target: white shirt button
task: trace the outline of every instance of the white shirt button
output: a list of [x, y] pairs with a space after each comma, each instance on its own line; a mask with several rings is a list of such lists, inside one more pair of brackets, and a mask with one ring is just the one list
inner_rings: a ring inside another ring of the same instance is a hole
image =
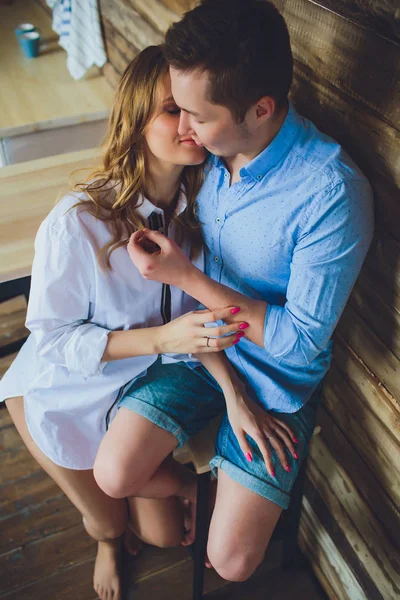
[[214, 259], [215, 262], [219, 262], [219, 257], [217, 256], [215, 256]]
[[221, 219], [217, 217], [215, 220], [216, 223], [218, 223], [222, 220]]

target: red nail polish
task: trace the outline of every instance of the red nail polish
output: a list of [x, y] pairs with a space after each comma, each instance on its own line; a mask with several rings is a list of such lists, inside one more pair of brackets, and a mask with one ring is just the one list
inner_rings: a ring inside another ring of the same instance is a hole
[[298, 443], [298, 439], [294, 437], [292, 438], [294, 443]]
[[231, 314], [238, 314], [236, 313], [240, 312], [240, 308], [239, 307], [235, 307], [231, 309]]
[[274, 477], [275, 477], [275, 471], [272, 471], [271, 476]]
[[291, 470], [289, 466], [286, 466], [284, 467], [287, 472], [291, 472]]
[[239, 329], [243, 329], [241, 330], [248, 328], [249, 326], [250, 325], [246, 322], [245, 322], [241, 324], [240, 323]]
[[234, 345], [240, 342], [240, 338], [238, 339], [237, 339], [231, 344]]
[[240, 332], [236, 334], [236, 339], [240, 339], [240, 338], [244, 337], [245, 333], [241, 332]]
[[252, 462], [253, 458], [251, 453], [249, 452], [248, 451], [245, 455], [246, 458], [248, 462]]
[[295, 453], [294, 451], [293, 455], [296, 460], [299, 458], [299, 457], [296, 451]]

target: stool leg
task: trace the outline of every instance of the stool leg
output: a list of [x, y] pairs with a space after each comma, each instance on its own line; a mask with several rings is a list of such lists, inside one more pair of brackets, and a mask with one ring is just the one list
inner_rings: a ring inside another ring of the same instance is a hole
[[211, 472], [202, 474], [198, 476], [197, 504], [196, 525], [196, 537], [194, 545], [194, 568], [193, 579], [192, 600], [201, 600], [203, 596], [204, 572], [205, 567], [204, 563], [205, 559], [208, 535], [208, 507], [209, 491]]
[[289, 569], [294, 568], [297, 549], [297, 543], [302, 503], [303, 492], [306, 470], [306, 458], [301, 467], [293, 487], [290, 504], [285, 516], [284, 514], [285, 524], [285, 528], [281, 566], [285, 569]]
[[[20, 295], [24, 295], [27, 303], [29, 299], [31, 276], [26, 277], [15, 280], [4, 282], [0, 284], [0, 303], [16, 297]], [[19, 350], [26, 341], [26, 337], [23, 338], [5, 345], [0, 348], [0, 359]]]

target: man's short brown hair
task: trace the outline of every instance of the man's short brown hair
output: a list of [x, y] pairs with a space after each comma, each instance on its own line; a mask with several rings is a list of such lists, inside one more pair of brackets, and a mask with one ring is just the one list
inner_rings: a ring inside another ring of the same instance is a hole
[[230, 109], [237, 121], [243, 121], [249, 108], [264, 96], [274, 97], [278, 109], [286, 103], [293, 76], [293, 62], [288, 31], [283, 17], [271, 2], [264, 0], [204, 0], [201, 4], [185, 14], [181, 21], [173, 24], [167, 32], [164, 47], [164, 51], [167, 61], [173, 68], [183, 71], [192, 71], [197, 69], [208, 72], [210, 81], [208, 97], [212, 103], [225, 106]]

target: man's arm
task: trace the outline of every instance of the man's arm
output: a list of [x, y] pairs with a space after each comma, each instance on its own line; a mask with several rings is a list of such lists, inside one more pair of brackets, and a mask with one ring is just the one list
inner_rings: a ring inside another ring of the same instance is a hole
[[209, 308], [233, 305], [240, 306], [240, 318], [249, 323], [246, 338], [261, 346], [274, 361], [305, 368], [326, 348], [357, 278], [371, 241], [373, 233], [373, 200], [371, 188], [364, 179], [340, 183], [321, 192], [314, 200], [303, 218], [291, 261], [285, 306], [269, 304], [248, 298], [212, 280], [194, 267], [175, 243], [156, 232], [148, 232], [149, 239], [157, 243], [161, 250], [151, 256], [132, 247], [131, 258], [144, 277], [161, 281], [177, 286]]
[[266, 302], [254, 300], [219, 283], [210, 278], [201, 271], [192, 265], [192, 267], [181, 281], [182, 289], [189, 295], [196, 299], [210, 310], [228, 306], [235, 306], [241, 309], [239, 313], [229, 318], [229, 323], [233, 323], [238, 320], [247, 322], [249, 326], [246, 330], [246, 338], [258, 345], [263, 347], [265, 317], [268, 304]]
[[[246, 330], [246, 338], [263, 347], [263, 330], [267, 303], [262, 301], [256, 301], [213, 280], [192, 264], [173, 240], [156, 231], [145, 228], [132, 234], [127, 249], [132, 261], [145, 279], [155, 280], [172, 285], [181, 289], [212, 311], [233, 306], [241, 309], [231, 316], [225, 321], [230, 324], [243, 321], [247, 322], [249, 326]], [[146, 240], [151, 240], [160, 250], [150, 254], [146, 250]]]

